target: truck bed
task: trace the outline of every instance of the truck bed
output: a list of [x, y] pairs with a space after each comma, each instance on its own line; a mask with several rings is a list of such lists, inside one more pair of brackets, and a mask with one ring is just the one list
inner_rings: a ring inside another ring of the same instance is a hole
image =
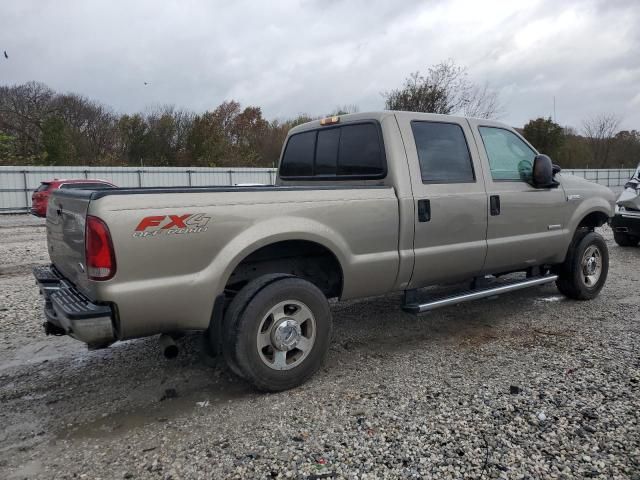
[[[129, 320], [121, 333], [123, 338], [145, 335], [151, 330], [200, 329], [207, 327], [216, 295], [222, 292], [235, 266], [245, 257], [263, 246], [290, 239], [293, 233], [300, 240], [316, 243], [334, 252], [344, 271], [341, 297], [346, 298], [382, 293], [392, 290], [398, 273], [399, 207], [394, 188], [375, 185], [318, 186], [275, 186], [122, 188], [99, 191], [56, 191], [50, 202], [47, 223], [49, 250], [54, 266], [86, 296], [94, 302], [118, 297], [118, 311], [130, 318], [154, 318], [154, 325], [147, 330], [144, 321], [136, 322]], [[113, 279], [104, 282], [89, 280], [85, 271], [84, 236], [85, 221], [87, 214], [103, 219], [110, 231], [117, 261], [117, 273]]]

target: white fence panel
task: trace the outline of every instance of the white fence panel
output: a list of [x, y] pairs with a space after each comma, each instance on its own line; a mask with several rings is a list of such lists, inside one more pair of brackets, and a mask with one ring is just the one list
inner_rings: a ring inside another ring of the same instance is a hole
[[[0, 213], [26, 211], [30, 208], [32, 192], [39, 186], [41, 181], [64, 178], [68, 179], [79, 178], [96, 178], [109, 181], [120, 187], [193, 186], [231, 185], [245, 183], [274, 184], [276, 176], [276, 168], [217, 168], [195, 167], [190, 168], [174, 167], [86, 167], [82, 166], [48, 167], [0, 166]], [[633, 175], [636, 169], [566, 169], [563, 173], [576, 175], [597, 183], [610, 187], [622, 187]]]
[[635, 169], [568, 169], [561, 172], [565, 173], [575, 175], [605, 186], [612, 187], [622, 187], [632, 177], [635, 172]]
[[120, 187], [191, 186], [235, 185], [239, 183], [250, 183], [271, 184], [275, 183], [276, 169], [270, 168], [217, 168], [195, 167], [191, 168], [171, 167], [76, 167], [70, 166], [60, 167], [0, 166], [0, 213], [9, 213], [27, 211], [31, 205], [31, 195], [42, 181], [57, 179], [75, 179], [89, 178], [106, 180]]

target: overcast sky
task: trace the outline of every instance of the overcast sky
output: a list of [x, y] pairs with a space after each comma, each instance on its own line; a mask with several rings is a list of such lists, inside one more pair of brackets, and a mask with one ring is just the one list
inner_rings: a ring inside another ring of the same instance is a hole
[[513, 0], [450, 1], [312, 0], [290, 1], [175, 1], [157, 0], [59, 1], [3, 0], [0, 12], [0, 50], [6, 50], [9, 59], [0, 56], [0, 85], [38, 80], [57, 90], [75, 92], [100, 101], [120, 112], [134, 112], [162, 103], [199, 111], [212, 109], [224, 100], [235, 99], [246, 105], [260, 105], [267, 118], [285, 118], [301, 113], [323, 115], [339, 105], [356, 103], [361, 111], [382, 109], [384, 102], [379, 93], [399, 86], [409, 73], [450, 58], [468, 68], [473, 81], [490, 83], [506, 106], [503, 120], [517, 127], [534, 117], [552, 115], [555, 95], [557, 122], [579, 127], [583, 118], [602, 112], [620, 114], [623, 127], [640, 129], [640, 0], [577, 1], [545, 0], [521, 2]]

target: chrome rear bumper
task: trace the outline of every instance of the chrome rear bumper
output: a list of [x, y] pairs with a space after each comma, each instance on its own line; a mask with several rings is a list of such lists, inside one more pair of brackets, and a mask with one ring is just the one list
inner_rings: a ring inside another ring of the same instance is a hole
[[113, 327], [113, 309], [109, 306], [94, 303], [81, 293], [56, 270], [51, 266], [40, 266], [33, 269], [33, 273], [44, 299], [44, 310], [46, 319], [45, 330], [48, 334], [57, 332], [68, 335], [88, 344], [89, 348], [98, 348], [107, 346], [116, 340]]

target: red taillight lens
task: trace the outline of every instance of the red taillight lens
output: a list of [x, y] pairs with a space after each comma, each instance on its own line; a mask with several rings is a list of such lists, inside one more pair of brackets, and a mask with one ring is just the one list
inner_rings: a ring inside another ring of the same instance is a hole
[[116, 267], [115, 256], [110, 234], [107, 225], [100, 218], [92, 216], [87, 216], [86, 220], [85, 243], [85, 247], [87, 271], [88, 277], [92, 280], [106, 280], [110, 279], [115, 275]]

